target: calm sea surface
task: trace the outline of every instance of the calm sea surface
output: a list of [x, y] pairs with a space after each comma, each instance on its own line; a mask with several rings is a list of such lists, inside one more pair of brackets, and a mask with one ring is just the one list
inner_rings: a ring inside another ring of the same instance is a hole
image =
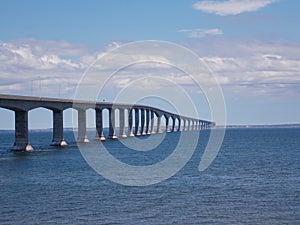
[[[48, 146], [51, 141], [52, 133], [47, 131], [31, 131], [30, 136], [30, 142], [35, 150], [29, 153], [14, 153], [9, 151], [14, 141], [14, 132], [0, 131], [0, 224], [182, 224], [300, 224], [300, 129], [228, 129], [226, 133], [225, 140], [217, 157], [211, 166], [205, 171], [200, 173], [197, 168], [207, 142], [209, 131], [201, 131], [198, 148], [191, 159], [181, 171], [169, 179], [157, 184], [143, 187], [130, 187], [114, 183], [97, 174], [85, 161], [75, 144], [73, 132], [65, 131], [65, 137], [70, 146], [63, 148], [52, 148]], [[179, 137], [179, 133], [168, 133], [160, 146], [155, 151], [133, 153], [118, 141], [106, 141], [105, 144], [115, 157], [133, 164], [143, 161], [147, 164], [157, 162], [170, 154]], [[95, 135], [91, 132], [90, 139]]]

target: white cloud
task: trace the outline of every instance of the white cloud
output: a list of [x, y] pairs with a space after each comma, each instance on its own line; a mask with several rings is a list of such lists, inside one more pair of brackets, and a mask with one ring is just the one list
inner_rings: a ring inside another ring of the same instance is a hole
[[249, 12], [256, 11], [268, 5], [277, 1], [279, 0], [239, 0], [217, 1], [211, 1], [205, 0], [195, 3], [193, 6], [195, 9], [210, 13], [212, 13], [223, 16], [230, 15], [235, 15], [240, 14], [245, 12]]
[[[271, 94], [277, 94], [279, 93], [283, 96], [286, 94], [293, 95], [297, 94], [300, 87], [300, 59], [293, 59], [286, 56], [278, 55], [274, 55], [266, 53], [258, 53], [253, 54], [249, 51], [249, 55], [241, 57], [234, 57], [230, 58], [224, 57], [204, 57], [202, 58], [207, 64], [221, 84], [226, 86], [233, 90], [254, 95]], [[223, 78], [227, 78], [225, 83]]]
[[91, 48], [83, 45], [74, 45], [64, 41], [60, 42], [50, 41], [44, 41], [32, 39], [27, 39], [8, 42], [0, 42], [0, 87], [1, 93], [14, 94], [31, 95], [56, 96], [60, 90], [62, 94], [61, 88], [65, 92], [71, 86], [75, 89], [75, 85], [78, 81], [89, 64], [88, 64], [80, 59], [85, 55], [91, 55]]
[[215, 28], [213, 29], [182, 29], [177, 31], [180, 32], [184, 32], [188, 34], [188, 37], [193, 38], [200, 38], [210, 35], [221, 35], [223, 34], [222, 30], [218, 29], [219, 28]]
[[[222, 86], [228, 89], [244, 93], [268, 94], [277, 93], [293, 95], [299, 95], [300, 85], [300, 45], [296, 43], [292, 44], [251, 41], [232, 41], [224, 39], [206, 40], [202, 42], [193, 43], [186, 47], [195, 51], [208, 66]], [[74, 92], [77, 84], [88, 67], [101, 55], [107, 50], [101, 52], [68, 43], [55, 42], [27, 40], [18, 42], [0, 43], [0, 89], [1, 93], [13, 94], [38, 95], [53, 97], [70, 97]], [[109, 82], [108, 88], [117, 90], [125, 87], [139, 76], [143, 77], [152, 76], [161, 76], [165, 79], [190, 88], [194, 84], [189, 77], [170, 66], [166, 60], [157, 55], [149, 57], [149, 60], [165, 62], [167, 63], [147, 63], [137, 64], [118, 72], [114, 78]], [[148, 82], [144, 85], [139, 85], [140, 90], [152, 84]], [[136, 55], [133, 60], [139, 61], [142, 55]], [[128, 55], [120, 55], [120, 60], [124, 60]], [[117, 44], [113, 44], [107, 48], [113, 48]], [[60, 91], [61, 96], [57, 96]]]

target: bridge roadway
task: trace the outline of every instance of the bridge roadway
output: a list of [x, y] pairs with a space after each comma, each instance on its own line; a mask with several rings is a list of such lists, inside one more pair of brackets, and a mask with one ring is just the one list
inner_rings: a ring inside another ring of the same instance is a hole
[[[216, 125], [214, 122], [187, 117], [168, 112], [154, 107], [137, 104], [123, 104], [104, 102], [80, 101], [76, 101], [68, 99], [46, 98], [12, 95], [4, 95], [0, 94], [0, 107], [14, 111], [15, 115], [15, 141], [12, 150], [17, 151], [28, 151], [33, 149], [28, 142], [28, 112], [33, 109], [42, 107], [53, 111], [53, 137], [51, 146], [62, 146], [67, 145], [63, 133], [63, 111], [67, 109], [72, 108], [78, 111], [78, 133], [77, 142], [88, 142], [86, 135], [86, 110], [91, 109], [95, 109], [96, 129], [96, 135], [95, 139], [103, 141], [107, 138], [112, 139], [117, 138], [116, 133], [115, 110], [119, 110], [119, 137], [135, 136], [142, 135], [148, 135], [162, 132], [161, 125], [161, 119], [164, 115], [166, 121], [164, 130], [167, 132], [174, 132], [195, 130], [208, 129]], [[103, 132], [103, 112], [106, 108], [108, 112], [109, 132], [108, 137], [104, 137]], [[125, 110], [127, 110], [128, 119], [125, 121]], [[169, 121], [172, 118], [172, 125], [170, 128]], [[156, 130], [154, 127], [154, 121], [156, 121]], [[127, 126], [128, 131], [124, 130]], [[134, 125], [133, 123], [134, 116]]]

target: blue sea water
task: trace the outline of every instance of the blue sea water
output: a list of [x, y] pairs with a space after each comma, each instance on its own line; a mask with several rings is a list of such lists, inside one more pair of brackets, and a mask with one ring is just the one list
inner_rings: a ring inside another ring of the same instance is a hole
[[[198, 172], [198, 165], [209, 136], [209, 130], [201, 131], [198, 147], [190, 161], [174, 176], [160, 183], [148, 186], [140, 187], [124, 186], [110, 181], [97, 174], [85, 161], [75, 144], [74, 134], [70, 131], [65, 131], [65, 137], [70, 146], [62, 148], [49, 147], [52, 135], [51, 131], [30, 131], [30, 142], [35, 149], [33, 152], [21, 153], [14, 153], [9, 150], [14, 140], [14, 133], [9, 131], [0, 131], [0, 224], [300, 224], [300, 129], [277, 129], [228, 129], [220, 151], [215, 160], [209, 168], [203, 172]], [[105, 145], [115, 157], [133, 164], [140, 162], [155, 163], [170, 154], [179, 137], [180, 133], [168, 133], [162, 143], [155, 151], [143, 152], [131, 152], [118, 141], [106, 141]], [[95, 133], [90, 133], [90, 140]]]

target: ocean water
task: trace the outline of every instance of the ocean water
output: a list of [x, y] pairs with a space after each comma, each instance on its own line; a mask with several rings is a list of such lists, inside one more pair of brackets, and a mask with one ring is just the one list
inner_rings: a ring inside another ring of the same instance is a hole
[[[199, 143], [196, 150], [191, 159], [177, 174], [166, 180], [157, 184], [141, 187], [124, 186], [113, 182], [97, 174], [86, 162], [75, 144], [74, 134], [70, 131], [65, 131], [65, 137], [70, 146], [62, 148], [49, 147], [52, 135], [51, 131], [30, 131], [30, 142], [36, 150], [28, 153], [14, 153], [9, 150], [14, 141], [14, 133], [9, 131], [0, 131], [0, 224], [300, 224], [300, 129], [277, 129], [228, 129], [220, 152], [210, 167], [203, 172], [198, 172], [198, 165], [208, 139], [209, 131], [201, 131]], [[172, 150], [178, 141], [180, 133], [168, 133], [161, 144], [155, 151], [143, 152], [132, 152], [116, 140], [105, 141], [105, 145], [115, 157], [134, 165], [142, 162], [148, 164], [155, 163], [171, 154]], [[89, 132], [90, 140], [94, 134]]]

